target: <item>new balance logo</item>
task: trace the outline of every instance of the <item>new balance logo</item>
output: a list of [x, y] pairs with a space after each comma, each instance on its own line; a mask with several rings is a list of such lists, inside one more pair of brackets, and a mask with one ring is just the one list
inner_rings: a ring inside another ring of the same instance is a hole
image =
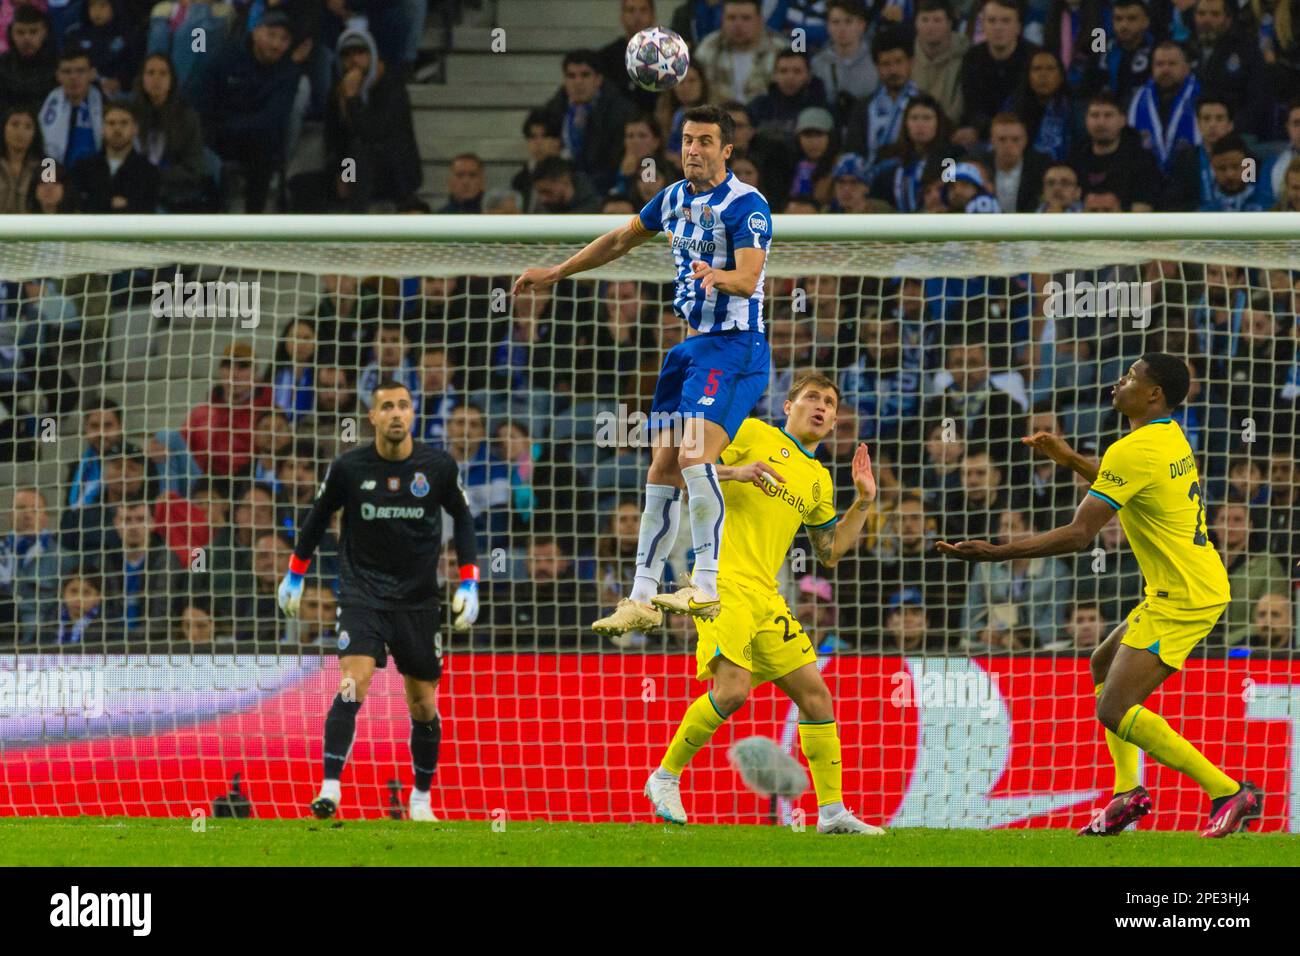
[[361, 483], [360, 490], [364, 491], [373, 490], [376, 486], [376, 480], [366, 480]]
[[705, 396], [697, 399], [697, 404], [707, 406], [711, 406], [714, 402], [714, 398], [710, 396]]

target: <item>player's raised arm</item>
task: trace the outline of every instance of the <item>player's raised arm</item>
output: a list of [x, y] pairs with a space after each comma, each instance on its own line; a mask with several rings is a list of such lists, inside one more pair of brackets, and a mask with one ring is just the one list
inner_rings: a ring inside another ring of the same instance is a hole
[[1022, 443], [1047, 457], [1061, 466], [1069, 468], [1092, 482], [1096, 481], [1099, 469], [1098, 462], [1080, 455], [1059, 435], [1045, 431], [1040, 431], [1021, 439]]
[[552, 267], [526, 269], [516, 280], [512, 288], [512, 295], [548, 287], [569, 276], [596, 268], [622, 256], [656, 235], [656, 231], [647, 227], [638, 213], [626, 224], [608, 232], [589, 243], [563, 263]]
[[448, 473], [442, 484], [441, 504], [453, 521], [453, 533], [459, 565], [460, 583], [452, 599], [453, 628], [458, 631], [465, 631], [476, 621], [479, 609], [478, 582], [480, 577], [477, 554], [477, 544], [473, 516], [458, 478], [458, 471], [455, 463], [448, 459]]
[[1071, 554], [1084, 550], [1092, 543], [1101, 529], [1114, 515], [1115, 509], [1100, 498], [1088, 494], [1081, 502], [1071, 523], [1027, 538], [1021, 541], [998, 544], [980, 540], [971, 540], [952, 543], [944, 541], [936, 543], [936, 549], [949, 556], [969, 561], [1004, 561], [1016, 559]]
[[345, 502], [344, 485], [337, 458], [330, 466], [300, 532], [297, 536], [294, 551], [290, 559], [288, 570], [279, 587], [277, 596], [280, 608], [289, 617], [296, 616], [302, 593], [304, 577], [316, 549], [328, 528], [331, 517]]
[[842, 556], [850, 551], [860, 536], [871, 506], [877, 496], [877, 487], [872, 469], [868, 447], [865, 443], [859, 445], [852, 461], [851, 472], [856, 492], [855, 499], [843, 515], [819, 526], [806, 528], [817, 559], [826, 568], [833, 568]]

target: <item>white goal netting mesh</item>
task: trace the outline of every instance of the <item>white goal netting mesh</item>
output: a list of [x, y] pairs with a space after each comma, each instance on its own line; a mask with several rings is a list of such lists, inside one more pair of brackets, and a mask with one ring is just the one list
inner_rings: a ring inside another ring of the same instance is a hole
[[[381, 376], [407, 381], [418, 401], [417, 437], [447, 448], [459, 463], [479, 535], [484, 612], [469, 635], [450, 635], [441, 698], [444, 734], [434, 807], [452, 817], [640, 818], [640, 787], [696, 691], [689, 624], [602, 641], [588, 627], [630, 589], [648, 452], [640, 428], [665, 351], [684, 337], [657, 244], [543, 294], [510, 298], [511, 281], [525, 267], [562, 261], [576, 245], [524, 243], [195, 243], [8, 242], [0, 252], [0, 511], [7, 519], [0, 560], [0, 814], [189, 814], [238, 786], [257, 816], [301, 816], [319, 778], [321, 725], [335, 685], [336, 541], [327, 537], [311, 568], [299, 621], [285, 621], [274, 601], [296, 531], [330, 459], [370, 437], [365, 401]], [[846, 799], [869, 820], [924, 826], [1081, 825], [1113, 776], [1094, 708], [1087, 656], [1136, 603], [1142, 578], [1116, 521], [1081, 555], [976, 567], [946, 562], [932, 550], [937, 539], [1010, 538], [1067, 523], [1086, 488], [1070, 473], [1029, 455], [1017, 439], [1035, 430], [1057, 430], [1085, 454], [1097, 455], [1126, 428], [1110, 407], [1110, 387], [1145, 350], [1186, 356], [1194, 389], [1179, 414], [1205, 484], [1209, 534], [1229, 568], [1234, 603], [1200, 651], [1150, 704], [1227, 772], [1266, 787], [1265, 828], [1300, 830], [1300, 633], [1295, 604], [1300, 527], [1297, 433], [1300, 242], [1189, 239], [1175, 242], [788, 242], [775, 245], [766, 276], [772, 382], [754, 414], [777, 423], [793, 373], [808, 366], [834, 375], [843, 390], [838, 426], [818, 453], [834, 474], [840, 509], [853, 497], [848, 463], [859, 440], [870, 444], [882, 492], [856, 551], [828, 572], [797, 539], [778, 583], [821, 653], [844, 741]], [[766, 687], [687, 771], [688, 809], [700, 823], [784, 819], [816, 802], [779, 806], [744, 791], [724, 760], [727, 741], [759, 732], [798, 752], [790, 703]], [[383, 815], [412, 780], [401, 682], [389, 667], [365, 701], [344, 785], [345, 814]], [[1191, 782], [1148, 761], [1143, 777], [1158, 792], [1154, 826], [1187, 829], [1203, 823], [1207, 804]], [[688, 521], [668, 563], [674, 577], [691, 569]]]

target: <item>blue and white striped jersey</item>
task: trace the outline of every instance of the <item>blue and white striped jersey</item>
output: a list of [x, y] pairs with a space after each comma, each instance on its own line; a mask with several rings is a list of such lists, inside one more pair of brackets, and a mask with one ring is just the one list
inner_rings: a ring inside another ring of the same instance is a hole
[[719, 270], [730, 270], [736, 268], [736, 249], [748, 247], [768, 250], [772, 235], [772, 215], [767, 201], [757, 189], [738, 180], [731, 171], [714, 190], [694, 194], [685, 179], [664, 188], [646, 204], [632, 224], [636, 231], [665, 232], [669, 235], [676, 268], [674, 310], [695, 330], [702, 333], [738, 330], [766, 332], [762, 309], [765, 264], [753, 296], [746, 298], [728, 295], [715, 289], [706, 299], [700, 282], [691, 278], [691, 262], [702, 261]]

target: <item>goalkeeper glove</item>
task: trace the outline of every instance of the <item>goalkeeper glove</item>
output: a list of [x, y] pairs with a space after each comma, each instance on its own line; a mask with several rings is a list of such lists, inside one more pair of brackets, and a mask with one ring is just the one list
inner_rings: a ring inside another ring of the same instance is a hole
[[292, 618], [297, 616], [303, 590], [305, 572], [310, 562], [293, 556], [290, 560], [289, 569], [279, 587], [277, 597], [279, 606], [286, 616]]
[[451, 605], [454, 616], [453, 631], [466, 631], [477, 620], [479, 609], [478, 586], [478, 568], [474, 565], [465, 565], [460, 568], [461, 582], [453, 596]]

